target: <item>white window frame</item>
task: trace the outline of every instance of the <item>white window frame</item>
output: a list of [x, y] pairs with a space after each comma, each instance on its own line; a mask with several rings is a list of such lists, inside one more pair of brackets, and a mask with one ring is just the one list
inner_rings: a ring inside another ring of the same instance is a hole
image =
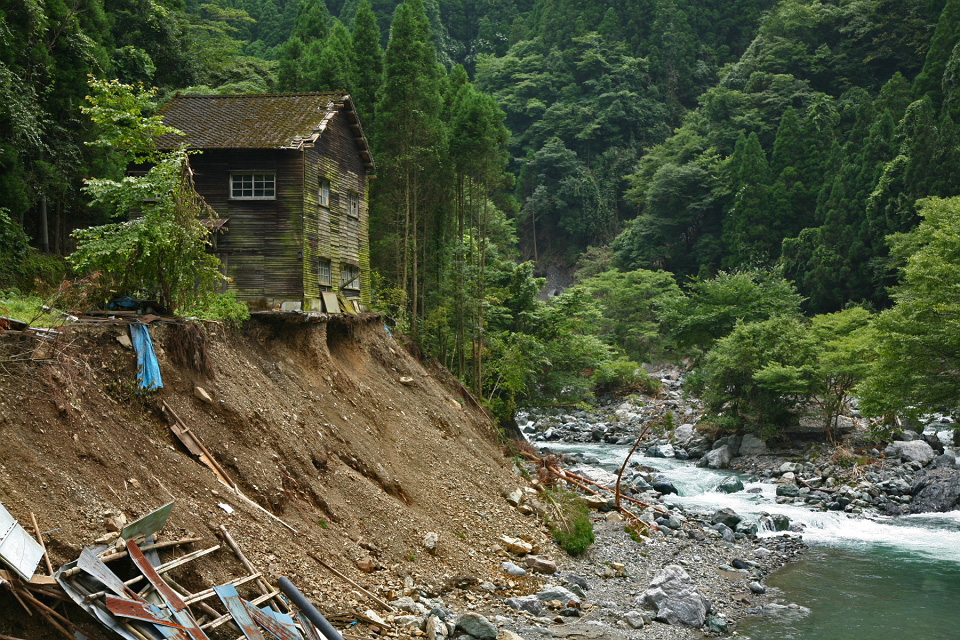
[[[272, 171], [232, 171], [230, 174], [230, 200], [276, 200], [276, 173]], [[249, 176], [250, 185], [249, 189], [241, 188], [241, 194], [237, 195], [235, 189], [237, 178], [242, 179]], [[270, 185], [270, 195], [254, 195], [258, 178], [262, 181], [262, 189], [265, 193], [268, 190], [266, 185], [268, 181]], [[243, 194], [247, 189], [250, 193], [250, 195]], [[269, 177], [269, 181], [265, 180]]]
[[359, 291], [361, 287], [360, 277], [361, 277], [359, 266], [347, 263], [341, 263], [340, 268], [340, 290]]
[[348, 205], [347, 214], [352, 217], [359, 218], [360, 208], [360, 197], [358, 192], [354, 191], [348, 191]]
[[321, 257], [318, 262], [318, 284], [322, 286], [332, 286], [332, 261]]
[[319, 192], [318, 197], [320, 206], [330, 207], [330, 181], [323, 178], [321, 178], [319, 182]]

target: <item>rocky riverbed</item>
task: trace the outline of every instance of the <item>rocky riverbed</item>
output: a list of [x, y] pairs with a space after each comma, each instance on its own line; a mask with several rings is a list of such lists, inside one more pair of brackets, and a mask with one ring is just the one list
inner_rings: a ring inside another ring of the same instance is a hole
[[[637, 450], [637, 457], [685, 460], [704, 468], [736, 470], [720, 477], [710, 490], [722, 493], [760, 492], [758, 485], [777, 487], [769, 502], [814, 511], [829, 511], [853, 519], [957, 508], [960, 482], [949, 419], [937, 415], [921, 436], [909, 432], [886, 444], [867, 441], [864, 423], [855, 413], [844, 417], [845, 446], [814, 445], [804, 436], [776, 449], [752, 435], [717, 438], [697, 428], [702, 413], [698, 401], [682, 396], [678, 371], [661, 372], [664, 391], [658, 396], [611, 400], [590, 411], [535, 411], [520, 415], [520, 425], [530, 441], [586, 490], [596, 540], [585, 553], [574, 558], [531, 536], [504, 537], [488, 551], [500, 558], [504, 580], [438, 589], [412, 583], [405, 584], [404, 597], [392, 603], [405, 614], [392, 620], [413, 634], [430, 637], [524, 639], [555, 638], [697, 638], [730, 634], [745, 616], [789, 612], [804, 616], [806, 611], [764, 584], [769, 573], [804, 554], [804, 525], [780, 513], [759, 513], [749, 518], [721, 505], [687, 507], [673, 499], [679, 490], [661, 471], [634, 461], [625, 466], [620, 487], [632, 514], [618, 512], [610, 488], [617, 482], [615, 471], [588, 452], [568, 453], [572, 443], [629, 448], [648, 424], [653, 426]], [[531, 480], [503, 497], [513, 508], [533, 519], [547, 514], [533, 462], [518, 462], [518, 472]], [[794, 429], [804, 435], [817, 427], [807, 422]]]

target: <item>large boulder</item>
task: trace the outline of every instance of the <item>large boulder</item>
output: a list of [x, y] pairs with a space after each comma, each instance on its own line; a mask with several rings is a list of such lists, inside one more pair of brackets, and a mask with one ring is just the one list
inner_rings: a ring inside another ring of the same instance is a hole
[[766, 443], [755, 435], [751, 434], [745, 434], [743, 437], [739, 448], [738, 455], [743, 456], [767, 454], [768, 450]]
[[483, 640], [495, 640], [498, 632], [497, 627], [493, 624], [484, 616], [476, 613], [466, 613], [457, 620], [456, 628], [461, 631], [475, 638]]
[[723, 445], [718, 448], [711, 450], [700, 459], [697, 466], [715, 469], [721, 469], [729, 467], [733, 455], [728, 445]]
[[724, 493], [734, 493], [744, 490], [744, 485], [738, 476], [727, 476], [717, 487], [717, 491]]
[[914, 440], [912, 441], [897, 441], [893, 442], [884, 450], [884, 454], [888, 457], [901, 459], [906, 462], [918, 462], [923, 465], [929, 463], [936, 455], [932, 447], [926, 442], [922, 440]]
[[674, 442], [680, 446], [686, 446], [695, 435], [695, 426], [689, 423], [685, 423], [676, 428], [673, 433]]
[[668, 565], [650, 584], [649, 588], [638, 597], [637, 602], [653, 608], [656, 612], [656, 619], [671, 624], [681, 624], [697, 628], [703, 625], [710, 610], [710, 601], [700, 593], [687, 573], [678, 565]]
[[915, 479], [911, 487], [913, 497], [909, 508], [912, 513], [943, 512], [954, 510], [960, 508], [960, 473], [956, 469], [942, 468], [925, 471]]

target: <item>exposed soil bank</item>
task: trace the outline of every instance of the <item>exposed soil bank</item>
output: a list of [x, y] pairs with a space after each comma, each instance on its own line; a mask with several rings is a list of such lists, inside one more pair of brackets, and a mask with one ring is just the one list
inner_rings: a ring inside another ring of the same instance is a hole
[[[372, 604], [307, 556], [311, 550], [386, 600], [401, 595], [404, 575], [442, 591], [445, 578], [460, 574], [504, 582], [498, 556], [484, 552], [502, 535], [526, 535], [545, 543], [547, 537], [538, 520], [519, 514], [500, 495], [521, 483], [497, 444], [495, 427], [473, 400], [441, 372], [427, 371], [389, 336], [377, 316], [304, 322], [272, 317], [251, 321], [240, 334], [209, 324], [207, 347], [212, 376], [172, 362], [170, 355], [178, 340], [178, 327], [156, 323], [150, 326], [165, 386], [142, 407], [127, 398], [134, 389], [135, 354], [120, 342], [128, 333], [124, 325], [76, 325], [58, 341], [46, 343], [11, 334], [0, 338], [0, 501], [26, 526], [33, 512], [41, 523], [55, 567], [75, 559], [83, 547], [108, 532], [108, 520], [122, 515], [129, 522], [174, 499], [176, 504], [163, 538], [198, 536], [206, 540], [192, 548], [215, 545], [218, 525], [226, 525], [254, 565], [272, 581], [285, 574], [329, 614], [370, 609]], [[240, 501], [181, 445], [156, 409], [164, 399], [203, 440], [245, 494], [298, 530], [297, 536], [260, 511]], [[223, 549], [188, 567], [177, 580], [194, 589], [222, 583], [245, 573], [229, 550]], [[12, 597], [0, 592], [0, 633], [28, 639], [50, 637], [53, 630], [24, 612]], [[440, 534], [437, 554], [429, 555], [421, 545], [427, 531]], [[78, 610], [68, 613], [93, 638], [103, 636]], [[358, 571], [356, 562], [368, 556], [378, 568], [370, 574]], [[203, 387], [214, 400], [210, 404], [195, 397], [195, 386]], [[235, 511], [229, 516], [219, 503], [230, 505]]]

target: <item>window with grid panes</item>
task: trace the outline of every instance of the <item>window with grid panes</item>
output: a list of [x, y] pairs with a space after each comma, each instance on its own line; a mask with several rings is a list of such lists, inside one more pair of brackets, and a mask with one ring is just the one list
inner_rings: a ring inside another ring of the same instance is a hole
[[341, 264], [340, 276], [340, 285], [341, 289], [354, 290], [360, 290], [360, 272], [358, 266], [345, 263]]
[[320, 180], [319, 195], [319, 204], [322, 206], [329, 207], [330, 201], [330, 181], [323, 179]]
[[231, 183], [230, 188], [231, 199], [275, 199], [276, 195], [275, 184], [275, 173], [241, 172], [232, 172], [230, 178]]
[[348, 215], [354, 217], [359, 217], [359, 194], [352, 191], [348, 193]]
[[318, 276], [318, 284], [328, 286], [332, 285], [331, 268], [331, 261], [326, 259], [319, 259]]

